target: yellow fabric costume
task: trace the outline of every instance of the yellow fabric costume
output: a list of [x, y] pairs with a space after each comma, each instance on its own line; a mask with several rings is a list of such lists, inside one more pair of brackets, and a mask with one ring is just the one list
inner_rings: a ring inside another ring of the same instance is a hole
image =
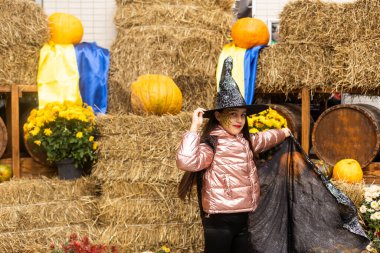
[[81, 105], [82, 101], [79, 88], [79, 75], [77, 63], [74, 46], [71, 44], [65, 45], [49, 43], [44, 45], [40, 52], [39, 66], [37, 78], [39, 103], [39, 109], [43, 108], [47, 103], [54, 102], [63, 102], [67, 100]]

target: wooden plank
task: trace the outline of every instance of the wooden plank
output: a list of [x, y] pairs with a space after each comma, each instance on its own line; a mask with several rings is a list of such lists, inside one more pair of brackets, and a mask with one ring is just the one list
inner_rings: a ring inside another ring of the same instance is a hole
[[309, 89], [305, 88], [303, 88], [301, 93], [302, 97], [302, 120], [301, 118], [302, 124], [302, 136], [301, 141], [302, 147], [307, 154], [309, 154], [310, 144], [310, 93]]
[[11, 103], [12, 109], [11, 107], [12, 117], [11, 121], [12, 127], [11, 131], [12, 133], [12, 163], [13, 175], [18, 178], [21, 176], [20, 167], [20, 151], [19, 140], [20, 142], [19, 135], [19, 93], [18, 86], [14, 84], [12, 85], [11, 98]]
[[6, 155], [10, 155], [12, 151], [12, 130], [11, 132], [12, 126], [11, 120], [12, 118], [12, 114], [11, 107], [12, 109], [11, 100], [11, 96], [7, 94], [6, 101], [6, 120], [5, 124], [7, 128], [8, 136], [8, 140], [6, 149], [6, 153], [2, 156]]
[[0, 86], [0, 92], [11, 92], [11, 86]]
[[[40, 176], [52, 177], [57, 176], [57, 169], [50, 167], [49, 167], [42, 165], [31, 158], [30, 157], [26, 157], [24, 158], [20, 158], [20, 164], [21, 176], [24, 177], [42, 177]], [[5, 159], [0, 159], [0, 164], [5, 164], [11, 166], [12, 166], [12, 158], [7, 158]]]
[[380, 163], [378, 162], [374, 162], [370, 164], [367, 167], [363, 168], [363, 174], [364, 180], [366, 184], [380, 184]]
[[25, 92], [38, 92], [38, 88], [37, 85], [18, 85], [20, 93]]
[[30, 157], [26, 157], [28, 158], [21, 158], [21, 176], [24, 177], [38, 177], [43, 176], [50, 177], [57, 176], [57, 169], [55, 168], [46, 166], [41, 164], [37, 162], [32, 158]]

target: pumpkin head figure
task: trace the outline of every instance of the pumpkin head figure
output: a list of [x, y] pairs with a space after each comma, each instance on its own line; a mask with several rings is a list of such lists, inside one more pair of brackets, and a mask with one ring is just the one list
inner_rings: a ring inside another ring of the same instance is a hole
[[83, 34], [83, 27], [81, 21], [73, 15], [64, 13], [57, 12], [53, 14], [48, 17], [49, 29], [50, 27], [51, 41], [57, 44], [78, 44], [82, 40]]
[[231, 36], [236, 46], [247, 49], [253, 47], [261, 45], [267, 45], [269, 41], [269, 31], [265, 23], [259, 19], [255, 18], [246, 17], [238, 20], [233, 24], [231, 32]]

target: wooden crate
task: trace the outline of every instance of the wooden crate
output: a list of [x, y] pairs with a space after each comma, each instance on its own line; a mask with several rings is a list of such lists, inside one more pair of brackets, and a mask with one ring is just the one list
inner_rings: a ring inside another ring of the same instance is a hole
[[47, 176], [52, 176], [56, 174], [55, 170], [46, 166], [40, 164], [35, 161], [30, 157], [24, 158], [20, 158], [20, 127], [19, 122], [20, 118], [19, 111], [19, 98], [26, 92], [32, 92], [36, 93], [38, 90], [36, 85], [18, 85], [14, 84], [10, 86], [0, 86], [0, 92], [10, 94], [10, 99], [7, 99], [6, 114], [6, 125], [8, 132], [8, 137], [7, 150], [11, 151], [11, 155], [10, 158], [0, 159], [0, 162], [8, 164], [12, 167], [13, 172], [13, 176], [17, 178], [21, 177], [40, 176], [42, 175]]

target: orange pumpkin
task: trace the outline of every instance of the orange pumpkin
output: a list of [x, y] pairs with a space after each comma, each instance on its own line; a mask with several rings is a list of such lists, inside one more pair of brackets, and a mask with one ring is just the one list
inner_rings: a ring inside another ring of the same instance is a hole
[[48, 17], [49, 29], [50, 27], [51, 41], [57, 44], [78, 44], [82, 40], [83, 34], [83, 28], [82, 23], [79, 19], [74, 16], [70, 14], [58, 12], [53, 14]]
[[135, 113], [140, 114], [153, 114], [157, 115], [170, 114], [176, 114], [180, 112], [182, 107], [182, 94], [180, 90], [173, 80], [169, 76], [148, 74], [139, 77], [131, 86], [131, 103], [132, 109]]
[[332, 179], [345, 181], [349, 183], [360, 183], [363, 178], [363, 173], [362, 169], [360, 165], [356, 160], [352, 159], [343, 159], [338, 162], [334, 165]]
[[237, 20], [232, 27], [231, 36], [235, 45], [242, 48], [249, 48], [260, 45], [267, 45], [269, 41], [269, 31], [266, 24], [262, 20], [255, 18], [248, 17]]

